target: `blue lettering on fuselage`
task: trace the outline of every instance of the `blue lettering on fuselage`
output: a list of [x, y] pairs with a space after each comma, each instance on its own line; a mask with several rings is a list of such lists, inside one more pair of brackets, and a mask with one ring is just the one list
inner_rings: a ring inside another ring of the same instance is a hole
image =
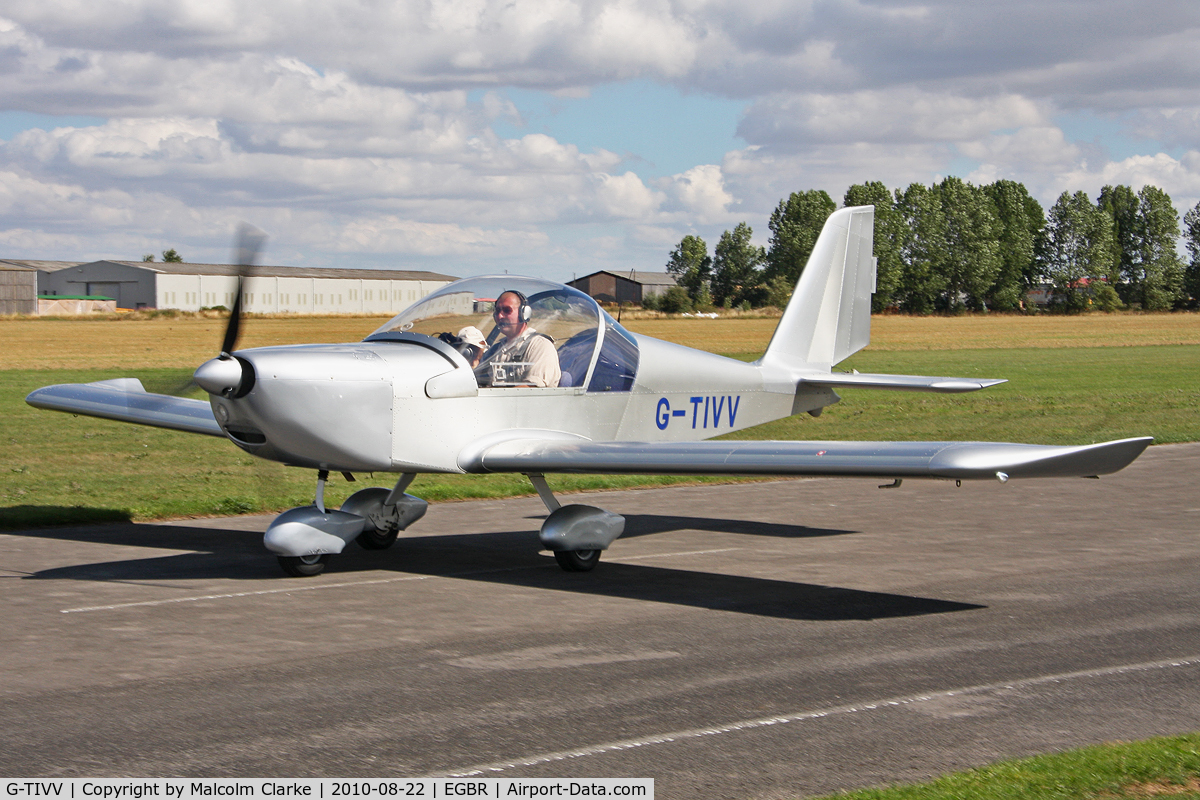
[[[736, 418], [740, 404], [740, 395], [733, 396], [695, 396], [688, 398], [691, 408], [691, 429], [704, 429], [725, 427], [731, 429], [736, 425]], [[672, 418], [689, 416], [687, 408], [672, 409], [669, 400], [663, 396], [656, 404], [655, 421], [660, 430], [666, 430]]]

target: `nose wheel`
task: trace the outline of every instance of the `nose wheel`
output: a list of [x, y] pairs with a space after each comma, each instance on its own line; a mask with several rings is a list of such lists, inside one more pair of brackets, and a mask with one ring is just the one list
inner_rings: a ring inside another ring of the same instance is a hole
[[293, 577], [309, 577], [317, 575], [324, 571], [330, 554], [315, 554], [304, 556], [279, 556], [278, 560], [284, 572]]
[[555, 560], [563, 570], [571, 572], [584, 572], [591, 571], [599, 563], [601, 550], [567, 550], [565, 551], [554, 551]]

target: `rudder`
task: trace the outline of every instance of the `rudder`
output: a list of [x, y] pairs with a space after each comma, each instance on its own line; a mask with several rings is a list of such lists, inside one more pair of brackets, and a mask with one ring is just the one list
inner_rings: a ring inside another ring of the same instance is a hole
[[759, 364], [783, 368], [802, 368], [827, 370], [867, 345], [870, 335], [871, 296], [875, 290], [876, 261], [872, 254], [874, 206], [860, 206], [837, 210], [827, 219], [770, 343]]

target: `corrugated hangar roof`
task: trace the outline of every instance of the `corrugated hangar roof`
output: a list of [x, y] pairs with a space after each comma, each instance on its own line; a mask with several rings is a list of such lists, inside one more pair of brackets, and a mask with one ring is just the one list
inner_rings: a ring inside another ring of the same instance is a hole
[[45, 272], [52, 272], [68, 268], [74, 267], [87, 262], [73, 261], [61, 261], [39, 260], [17, 259], [0, 259], [0, 268], [10, 265], [18, 268], [38, 270]]
[[673, 285], [677, 283], [675, 276], [667, 272], [657, 272], [633, 271], [633, 280], [643, 284], [668, 284]]
[[643, 285], [677, 285], [677, 279], [669, 272], [627, 271], [601, 270], [576, 279], [572, 282], [582, 281], [597, 275], [606, 274]]
[[[387, 280], [430, 281], [455, 281], [457, 277], [425, 271], [341, 268], [315, 268], [276, 266], [254, 266], [251, 277], [335, 278]], [[195, 275], [219, 275], [236, 276], [243, 270], [239, 266], [224, 264], [207, 264], [183, 262], [152, 262], [105, 260], [91, 263], [113, 263], [147, 270], [162, 274]]]

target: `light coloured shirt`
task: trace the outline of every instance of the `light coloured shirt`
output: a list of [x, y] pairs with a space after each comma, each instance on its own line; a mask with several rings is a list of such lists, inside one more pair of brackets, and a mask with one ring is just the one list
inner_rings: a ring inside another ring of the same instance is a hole
[[477, 369], [481, 385], [498, 386], [522, 386], [557, 387], [561, 376], [557, 352], [550, 339], [528, 327], [522, 334], [511, 341], [505, 341], [491, 349]]

